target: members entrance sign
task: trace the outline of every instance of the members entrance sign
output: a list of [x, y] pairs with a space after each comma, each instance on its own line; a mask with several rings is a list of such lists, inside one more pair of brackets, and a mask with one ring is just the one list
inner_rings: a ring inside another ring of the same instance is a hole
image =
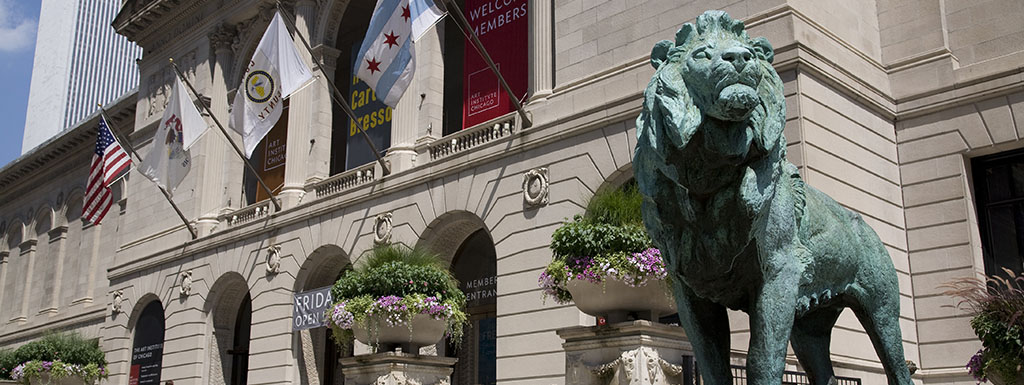
[[330, 292], [331, 286], [295, 294], [293, 305], [293, 331], [302, 330], [326, 326], [324, 315], [326, 310], [334, 303]]
[[[497, 66], [500, 72], [517, 98], [525, 97], [528, 87], [528, 60], [529, 56], [528, 35], [528, 0], [465, 0], [465, 13], [470, 25]], [[471, 41], [467, 40], [465, 45], [463, 91], [464, 100], [463, 115], [464, 128], [479, 124], [513, 111], [514, 107], [507, 94], [502, 88], [497, 78], [474, 47]]]

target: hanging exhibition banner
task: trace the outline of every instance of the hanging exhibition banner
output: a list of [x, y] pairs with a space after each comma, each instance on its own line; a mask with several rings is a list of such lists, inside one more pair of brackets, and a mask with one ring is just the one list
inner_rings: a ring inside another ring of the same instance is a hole
[[325, 317], [325, 312], [333, 303], [331, 292], [332, 285], [325, 287], [300, 293], [294, 294], [293, 311], [293, 331], [302, 330], [326, 326]]
[[[529, 47], [528, 43], [529, 23], [527, 13], [529, 0], [466, 0], [464, 11], [469, 23], [515, 95], [522, 100], [528, 89], [529, 63]], [[514, 111], [514, 107], [495, 75], [473, 45], [472, 41], [466, 39], [465, 46], [463, 84], [463, 128], [467, 128]]]
[[[359, 121], [353, 121], [348, 118], [349, 126], [347, 138], [345, 170], [376, 161], [376, 157], [358, 129], [362, 129], [367, 133], [382, 157], [390, 146], [391, 134], [392, 109], [379, 100], [375, 92], [363, 81], [352, 73], [350, 80], [350, 100], [352, 109]], [[357, 65], [356, 61], [361, 42], [357, 42], [353, 47], [352, 68]]]

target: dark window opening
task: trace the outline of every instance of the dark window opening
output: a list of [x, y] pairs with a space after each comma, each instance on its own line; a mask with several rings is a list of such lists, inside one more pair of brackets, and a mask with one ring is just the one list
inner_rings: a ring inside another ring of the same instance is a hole
[[1024, 249], [1020, 246], [1024, 245], [1024, 149], [972, 159], [973, 184], [975, 189], [979, 229], [981, 235], [985, 274], [992, 275], [1006, 276], [1004, 269], [1008, 269], [1018, 276], [1024, 269]]
[[470, 325], [465, 329], [462, 343], [458, 348], [449, 342], [445, 348], [445, 356], [458, 357], [452, 376], [452, 385], [492, 385], [496, 383], [496, 254], [492, 240], [487, 232], [481, 229], [473, 233], [464, 241], [454, 256], [453, 271], [467, 297], [467, 311]]

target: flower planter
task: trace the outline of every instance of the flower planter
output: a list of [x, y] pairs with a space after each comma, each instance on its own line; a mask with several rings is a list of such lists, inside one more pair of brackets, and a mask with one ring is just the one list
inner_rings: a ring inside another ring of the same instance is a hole
[[997, 375], [993, 374], [988, 374], [987, 378], [992, 384], [997, 385], [1005, 385], [1024, 384], [1024, 372], [1018, 372], [1016, 378], [1012, 380], [1005, 380]]
[[656, 322], [658, 318], [676, 312], [676, 306], [671, 296], [666, 290], [663, 281], [652, 281], [643, 286], [637, 287], [630, 286], [612, 276], [605, 276], [603, 283], [594, 283], [584, 280], [571, 280], [565, 285], [578, 309], [587, 314], [606, 318], [611, 323], [626, 321], [630, 319], [630, 313], [635, 313], [635, 317]]
[[361, 322], [357, 322], [352, 325], [352, 331], [355, 339], [362, 343], [384, 350], [391, 350], [396, 346], [400, 347], [406, 352], [416, 354], [421, 347], [435, 344], [443, 338], [446, 330], [446, 321], [435, 319], [425, 313], [414, 316], [410, 324], [403, 324], [392, 326], [382, 319], [376, 319], [372, 321], [368, 331], [366, 325]]
[[45, 373], [38, 376], [39, 377], [34, 377], [29, 380], [29, 385], [92, 385], [84, 381], [80, 378], [75, 376], [66, 377], [58, 379], [53, 379], [49, 374]]

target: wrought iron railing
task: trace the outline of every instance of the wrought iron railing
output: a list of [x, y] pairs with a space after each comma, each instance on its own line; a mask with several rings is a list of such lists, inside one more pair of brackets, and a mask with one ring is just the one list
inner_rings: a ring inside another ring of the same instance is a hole
[[[705, 384], [701, 376], [694, 357], [690, 356], [683, 356], [682, 385], [701, 385]], [[811, 385], [810, 380], [806, 373], [791, 371], [785, 371], [781, 383], [784, 385]], [[748, 384], [747, 371], [745, 366], [737, 365], [732, 365], [731, 369], [734, 385], [744, 385]], [[857, 378], [843, 377], [836, 376], [838, 385], [862, 385], [861, 380]]]

